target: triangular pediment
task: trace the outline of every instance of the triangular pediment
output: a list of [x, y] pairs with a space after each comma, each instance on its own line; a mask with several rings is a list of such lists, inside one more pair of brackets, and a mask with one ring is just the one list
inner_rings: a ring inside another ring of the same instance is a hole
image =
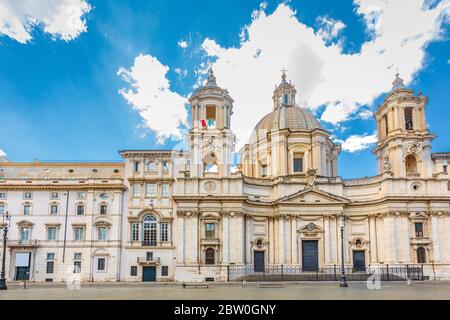
[[341, 204], [345, 204], [350, 202], [349, 200], [343, 197], [336, 195], [320, 190], [316, 188], [309, 188], [302, 190], [290, 195], [280, 198], [276, 202], [280, 204], [337, 204], [337, 203]]

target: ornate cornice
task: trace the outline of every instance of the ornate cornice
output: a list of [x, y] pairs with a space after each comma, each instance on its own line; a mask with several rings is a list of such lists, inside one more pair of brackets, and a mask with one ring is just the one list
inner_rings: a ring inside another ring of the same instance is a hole
[[119, 190], [124, 191], [128, 188], [121, 184], [82, 184], [78, 185], [56, 184], [38, 184], [22, 185], [0, 184], [0, 190], [5, 191], [24, 191], [22, 190], [31, 191], [51, 191], [55, 190], [62, 191], [78, 191], [101, 190]]

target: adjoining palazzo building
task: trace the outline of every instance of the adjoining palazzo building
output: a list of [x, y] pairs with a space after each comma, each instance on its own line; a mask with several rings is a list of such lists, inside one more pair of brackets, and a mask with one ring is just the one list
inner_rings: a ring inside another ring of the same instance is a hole
[[0, 214], [7, 211], [12, 215], [6, 256], [8, 280], [69, 281], [79, 278], [84, 281], [227, 281], [227, 266], [246, 266], [257, 271], [266, 266], [297, 266], [305, 272], [341, 264], [339, 214], [345, 214], [344, 245], [345, 265], [361, 270], [368, 266], [424, 264], [424, 273], [434, 279], [448, 279], [450, 268], [450, 198], [448, 168], [449, 153], [431, 153], [431, 142], [435, 136], [428, 131], [425, 115], [427, 98], [405, 87], [397, 74], [392, 90], [374, 114], [377, 125], [378, 141], [373, 151], [378, 161], [378, 176], [346, 180], [338, 175], [337, 164], [340, 148], [309, 111], [296, 105], [296, 90], [284, 74], [273, 95], [273, 110], [259, 121], [249, 141], [240, 151], [240, 163], [237, 170], [231, 170], [235, 138], [231, 128], [233, 100], [227, 91], [217, 85], [211, 70], [206, 85], [195, 91], [189, 100], [192, 113], [192, 124], [188, 137], [189, 152], [166, 150], [121, 150], [122, 162], [100, 163], [55, 163], [34, 161], [30, 163], [0, 161]]

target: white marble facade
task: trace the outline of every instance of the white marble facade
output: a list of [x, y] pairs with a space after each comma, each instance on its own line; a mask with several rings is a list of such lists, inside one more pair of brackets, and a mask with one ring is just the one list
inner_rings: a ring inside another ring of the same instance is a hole
[[336, 170], [340, 148], [309, 111], [295, 104], [296, 90], [284, 74], [273, 95], [274, 109], [258, 123], [249, 141], [240, 151], [240, 163], [234, 170], [232, 164], [235, 137], [231, 129], [233, 100], [228, 92], [218, 86], [211, 70], [206, 85], [195, 91], [189, 100], [192, 110], [192, 126], [187, 138], [189, 150], [125, 150], [120, 152], [124, 161], [107, 163], [54, 163], [39, 162], [23, 163], [0, 161], [0, 213], [8, 211], [12, 218], [9, 230], [6, 261], [8, 280], [52, 281], [57, 282], [78, 278], [82, 281], [204, 281], [209, 278], [219, 281], [227, 281], [227, 266], [258, 265], [272, 266], [287, 265], [305, 267], [312, 262], [305, 259], [307, 244], [314, 246], [318, 268], [341, 263], [339, 214], [345, 214], [344, 248], [345, 264], [352, 267], [357, 263], [366, 265], [423, 264], [426, 275], [433, 279], [450, 279], [450, 198], [448, 168], [449, 153], [431, 153], [431, 142], [435, 136], [429, 132], [425, 118], [427, 98], [406, 88], [397, 74], [392, 90], [374, 114], [378, 130], [378, 142], [373, 152], [378, 161], [378, 176], [359, 179], [342, 179]]

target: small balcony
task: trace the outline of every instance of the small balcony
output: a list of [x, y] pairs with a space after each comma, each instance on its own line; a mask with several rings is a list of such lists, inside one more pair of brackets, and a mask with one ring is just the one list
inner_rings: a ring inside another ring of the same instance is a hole
[[15, 248], [13, 247], [37, 247], [38, 245], [38, 240], [8, 240], [7, 245], [7, 246]]
[[208, 238], [201, 238], [201, 244], [204, 245], [219, 245], [220, 243], [220, 239], [216, 238], [210, 238], [206, 237]]
[[420, 178], [421, 174], [420, 176], [420, 173], [407, 172], [406, 175], [407, 178]]
[[141, 265], [159, 265], [160, 263], [160, 257], [138, 257], [137, 259], [137, 263]]
[[415, 237], [410, 237], [410, 242], [411, 244], [422, 245], [431, 244], [431, 239], [430, 237], [426, 237], [420, 236], [420, 237], [416, 235]]

